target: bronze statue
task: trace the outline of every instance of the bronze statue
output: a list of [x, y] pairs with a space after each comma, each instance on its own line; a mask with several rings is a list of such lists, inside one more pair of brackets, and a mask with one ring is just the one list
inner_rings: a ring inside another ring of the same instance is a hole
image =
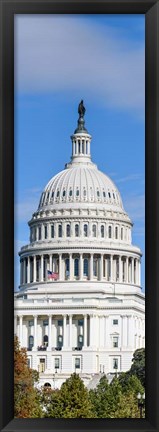
[[84, 115], [86, 110], [83, 104], [83, 100], [81, 100], [80, 104], [79, 102], [78, 111], [79, 115], [83, 117]]

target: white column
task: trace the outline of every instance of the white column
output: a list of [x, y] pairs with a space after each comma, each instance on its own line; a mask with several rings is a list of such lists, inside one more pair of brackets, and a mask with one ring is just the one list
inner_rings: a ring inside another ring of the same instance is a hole
[[20, 260], [20, 285], [23, 284], [23, 260]]
[[131, 349], [135, 349], [134, 342], [134, 318], [132, 314], [131, 316], [129, 316], [127, 317], [128, 321], [128, 345]]
[[101, 254], [100, 261], [100, 280], [103, 280], [103, 254]]
[[83, 277], [83, 258], [82, 254], [80, 254], [79, 267], [79, 279], [81, 280]]
[[122, 268], [123, 264], [120, 254], [119, 256], [119, 281], [121, 284], [122, 280], [122, 274], [123, 266]]
[[20, 315], [19, 320], [19, 341], [22, 348], [23, 345], [23, 317], [24, 316]]
[[48, 349], [51, 350], [51, 345], [52, 345], [51, 341], [52, 331], [52, 315], [49, 315], [49, 327], [48, 331], [49, 329], [48, 333], [48, 337], [49, 341], [48, 345]]
[[132, 284], [134, 284], [134, 258], [132, 258], [131, 263], [131, 270], [132, 280]]
[[14, 319], [14, 333], [16, 336], [17, 332], [17, 317], [15, 314]]
[[30, 283], [30, 256], [28, 256], [28, 263], [27, 276], [27, 283]]
[[23, 284], [25, 284], [25, 258], [23, 258]]
[[90, 315], [90, 346], [93, 347], [95, 346], [95, 321], [96, 317], [92, 315]]
[[59, 257], [59, 280], [63, 279], [62, 278], [62, 255], [60, 252]]
[[109, 348], [110, 342], [109, 327], [109, 316], [106, 315], [104, 318], [105, 323], [104, 324], [104, 333], [105, 337], [104, 344], [105, 347]]
[[70, 254], [69, 259], [69, 264], [70, 276], [70, 280], [74, 279], [73, 278], [73, 261], [72, 254]]
[[84, 315], [84, 347], [87, 347], [87, 315]]
[[37, 317], [35, 314], [34, 319], [34, 345], [33, 350], [36, 351], [37, 349]]
[[69, 347], [72, 348], [72, 315], [69, 315]]
[[94, 279], [93, 278], [93, 254], [91, 254], [90, 257], [90, 280]]
[[52, 254], [50, 254], [49, 257], [49, 270], [52, 271]]
[[34, 258], [33, 272], [33, 282], [36, 282], [36, 255], [34, 255], [33, 260]]
[[129, 268], [128, 261], [128, 257], [126, 257], [126, 283], [130, 282], [129, 281]]
[[66, 335], [66, 315], [64, 315], [63, 318], [63, 346], [66, 347], [67, 346]]
[[138, 272], [140, 273], [138, 275], [139, 279], [139, 286], [141, 286], [141, 263], [139, 259], [139, 267], [137, 268], [139, 268]]
[[43, 266], [44, 260], [43, 259], [43, 255], [41, 255], [41, 282], [43, 282]]
[[110, 280], [113, 281], [114, 280], [113, 265], [113, 255], [110, 255]]

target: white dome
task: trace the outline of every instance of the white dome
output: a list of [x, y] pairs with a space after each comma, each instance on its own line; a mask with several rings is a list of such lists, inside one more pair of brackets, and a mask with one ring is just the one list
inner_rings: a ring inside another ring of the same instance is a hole
[[108, 205], [112, 210], [123, 211], [123, 206], [120, 194], [118, 190], [115, 185], [110, 178], [96, 168], [98, 167], [91, 162], [87, 163], [78, 164], [74, 163], [70, 164], [68, 168], [60, 172], [51, 179], [46, 186], [41, 196], [38, 210], [42, 210], [45, 207], [49, 207], [56, 204], [63, 203], [100, 203]]

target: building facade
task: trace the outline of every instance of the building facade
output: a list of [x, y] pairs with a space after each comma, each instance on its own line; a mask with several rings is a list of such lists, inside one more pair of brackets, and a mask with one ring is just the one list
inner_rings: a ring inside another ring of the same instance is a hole
[[19, 292], [15, 294], [15, 331], [22, 346], [27, 348], [28, 356], [28, 363], [30, 367], [38, 370], [40, 375], [40, 385], [49, 385], [53, 388], [58, 387], [75, 371], [79, 373], [85, 383], [89, 387], [92, 381], [103, 373], [110, 377], [114, 374], [130, 369], [133, 352], [138, 348], [144, 347], [145, 340], [144, 331], [145, 327], [144, 316], [144, 295], [141, 290], [141, 253], [140, 249], [132, 244], [132, 222], [124, 209], [120, 194], [112, 180], [98, 169], [91, 159], [90, 147], [91, 137], [85, 126], [85, 110], [82, 100], [78, 108], [79, 117], [77, 127], [71, 138], [72, 142], [72, 154], [70, 163], [65, 165], [65, 169], [53, 177], [46, 186], [40, 198], [39, 206], [29, 222], [30, 232], [30, 243], [22, 247], [19, 253], [20, 257], [20, 283]]

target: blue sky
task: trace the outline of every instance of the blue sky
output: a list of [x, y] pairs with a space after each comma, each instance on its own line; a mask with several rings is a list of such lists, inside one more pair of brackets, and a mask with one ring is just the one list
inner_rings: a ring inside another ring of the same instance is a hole
[[27, 223], [33, 213], [37, 208], [41, 193], [48, 180], [58, 172], [64, 168], [65, 163], [70, 160], [71, 152], [71, 143], [70, 136], [77, 125], [77, 109], [79, 101], [83, 98], [86, 109], [85, 119], [87, 128], [92, 137], [91, 149], [92, 159], [97, 164], [99, 169], [109, 175], [116, 184], [121, 194], [125, 208], [134, 223], [133, 234], [133, 243], [139, 246], [143, 252], [142, 265], [142, 286], [145, 282], [144, 271], [145, 229], [144, 225], [145, 163], [145, 15], [102, 15], [16, 15], [15, 20], [15, 290], [19, 283], [19, 264], [18, 251], [21, 246], [28, 243], [29, 233]]

